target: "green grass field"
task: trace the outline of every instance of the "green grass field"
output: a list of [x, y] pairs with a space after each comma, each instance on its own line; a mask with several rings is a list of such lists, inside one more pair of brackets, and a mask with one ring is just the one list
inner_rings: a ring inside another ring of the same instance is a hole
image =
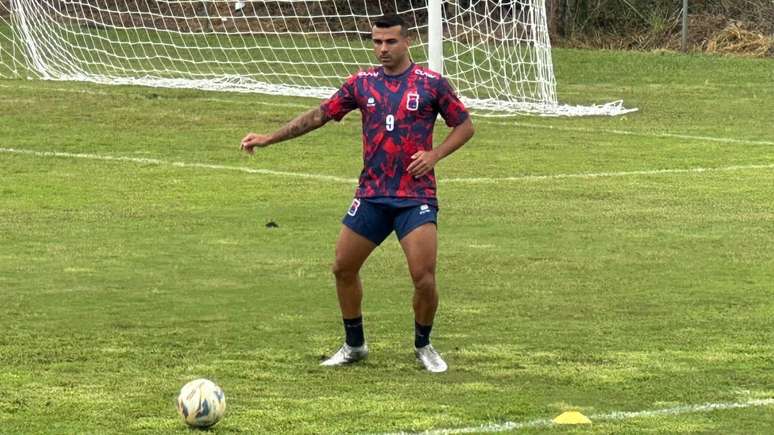
[[[366, 334], [373, 352], [364, 365], [332, 370], [318, 367], [320, 357], [337, 349], [342, 333], [330, 268], [340, 220], [349, 205], [361, 164], [359, 115], [249, 157], [238, 152], [238, 140], [247, 132], [275, 129], [315, 100], [35, 81], [0, 80], [0, 433], [190, 433], [176, 415], [174, 400], [181, 385], [197, 376], [213, 379], [226, 390], [228, 414], [212, 433], [364, 433], [464, 429], [474, 433], [511, 427], [531, 433], [770, 433], [774, 428], [774, 122], [774, 62], [766, 60], [660, 54], [554, 50], [561, 100], [572, 103], [604, 102], [620, 98], [640, 112], [614, 118], [478, 118], [474, 141], [438, 166], [440, 198], [439, 312], [432, 340], [450, 362], [450, 372], [436, 377], [420, 370], [413, 358], [411, 289], [403, 255], [393, 236], [376, 252], [364, 268]], [[561, 428], [545, 423], [567, 409], [592, 416], [592, 426]], [[268, 169], [286, 174], [245, 173], [228, 168]], [[348, 179], [305, 178], [286, 173], [325, 175]]]

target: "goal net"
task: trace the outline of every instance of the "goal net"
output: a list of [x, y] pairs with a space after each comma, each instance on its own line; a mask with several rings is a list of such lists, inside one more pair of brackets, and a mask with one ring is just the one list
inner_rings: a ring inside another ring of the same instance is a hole
[[613, 115], [626, 112], [619, 101], [604, 105], [572, 106], [558, 103], [543, 0], [109, 0], [0, 0], [0, 77], [14, 77], [86, 81], [108, 84], [128, 84], [325, 98], [331, 95], [349, 74], [375, 64], [369, 37], [374, 19], [387, 13], [397, 13], [407, 21], [413, 40], [411, 56], [417, 62], [443, 73], [453, 84], [466, 104], [480, 114]]

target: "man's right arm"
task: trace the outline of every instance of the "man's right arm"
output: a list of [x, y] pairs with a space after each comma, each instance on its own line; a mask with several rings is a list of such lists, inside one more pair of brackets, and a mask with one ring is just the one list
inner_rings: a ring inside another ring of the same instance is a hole
[[323, 111], [319, 106], [300, 115], [272, 134], [265, 135], [250, 133], [242, 139], [240, 146], [241, 149], [251, 154], [254, 152], [254, 148], [259, 147], [263, 147], [300, 136], [320, 127], [332, 119]]

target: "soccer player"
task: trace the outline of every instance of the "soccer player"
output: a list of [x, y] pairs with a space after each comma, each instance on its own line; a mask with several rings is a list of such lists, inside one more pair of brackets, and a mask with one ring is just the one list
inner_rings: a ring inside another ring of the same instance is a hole
[[[438, 303], [435, 274], [437, 250], [437, 205], [434, 169], [437, 162], [459, 149], [474, 135], [474, 129], [469, 114], [445, 78], [412, 62], [409, 53], [410, 40], [405, 22], [399, 16], [389, 15], [377, 19], [372, 30], [372, 40], [375, 54], [381, 65], [352, 75], [332, 97], [317, 107], [299, 116], [275, 132], [267, 135], [250, 133], [241, 140], [241, 149], [252, 154], [256, 148], [297, 137], [322, 126], [332, 119], [339, 121], [350, 111], [359, 109], [362, 116], [364, 166], [354, 198], [345, 216], [336, 245], [333, 271], [346, 336], [344, 345], [321, 366], [336, 366], [355, 362], [366, 358], [369, 351], [364, 337], [361, 304], [363, 291], [359, 271], [371, 252], [395, 231], [406, 257], [414, 287], [413, 304], [415, 320], [415, 356], [429, 372], [444, 372], [449, 367], [430, 343], [430, 335]], [[439, 113], [452, 130], [441, 144], [434, 148], [432, 142], [434, 124]]]

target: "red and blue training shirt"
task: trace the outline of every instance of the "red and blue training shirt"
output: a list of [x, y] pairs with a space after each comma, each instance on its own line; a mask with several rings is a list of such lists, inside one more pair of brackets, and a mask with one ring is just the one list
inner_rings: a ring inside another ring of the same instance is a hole
[[396, 76], [386, 75], [382, 66], [357, 73], [349, 78], [331, 98], [321, 104], [322, 111], [337, 122], [352, 110], [360, 109], [362, 116], [364, 166], [360, 176], [356, 197], [372, 199], [389, 198], [412, 199], [437, 205], [436, 194], [436, 181], [434, 171], [416, 179], [406, 170], [412, 162], [411, 156], [421, 150], [428, 151], [432, 149], [433, 131], [437, 115], [441, 115], [449, 127], [460, 126], [470, 115], [447, 80], [437, 73], [413, 63], [406, 71]]

